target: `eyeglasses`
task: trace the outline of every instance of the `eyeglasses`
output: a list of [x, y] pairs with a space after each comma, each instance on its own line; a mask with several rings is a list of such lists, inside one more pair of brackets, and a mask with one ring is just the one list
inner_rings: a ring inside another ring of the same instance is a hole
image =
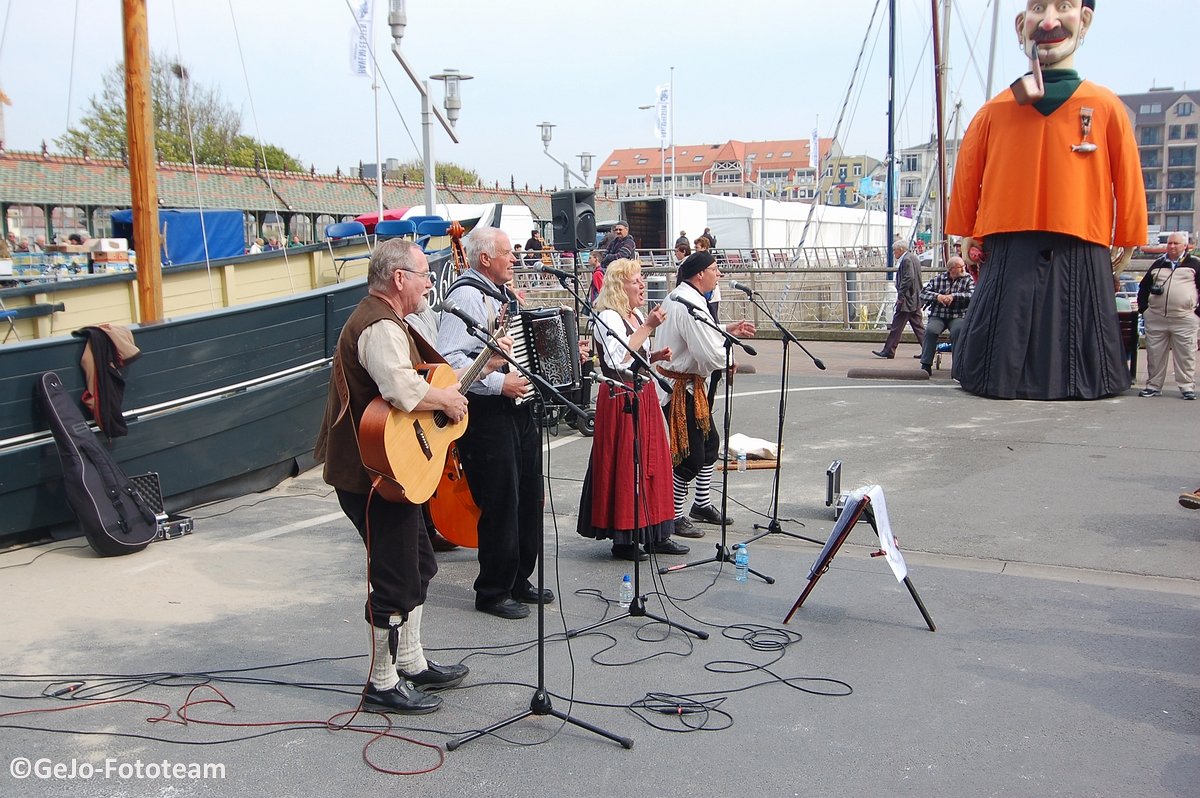
[[397, 267], [396, 270], [407, 272], [426, 279], [431, 280], [432, 276], [430, 270], [419, 271], [404, 267]]

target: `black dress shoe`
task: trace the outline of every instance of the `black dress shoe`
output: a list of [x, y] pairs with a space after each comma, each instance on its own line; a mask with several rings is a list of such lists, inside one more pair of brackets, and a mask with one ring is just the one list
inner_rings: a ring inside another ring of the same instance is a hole
[[460, 547], [447, 539], [439, 533], [435, 531], [430, 535], [431, 545], [435, 552], [442, 552], [451, 551]]
[[614, 544], [612, 547], [612, 557], [616, 559], [634, 562], [640, 562], [648, 560], [648, 555], [640, 549], [637, 544]]
[[645, 549], [647, 553], [673, 555], [681, 555], [686, 554], [690, 551], [690, 547], [668, 538], [659, 542], [645, 544]]
[[[524, 588], [515, 590], [512, 595], [513, 600], [526, 604], [539, 604], [539, 592], [536, 587], [527, 584]], [[549, 604], [553, 602], [555, 598], [554, 593], [548, 588], [543, 588], [540, 592], [540, 597], [541, 603]]]
[[674, 529], [673, 534], [675, 537], [692, 538], [701, 538], [705, 536], [705, 531], [696, 527], [688, 517], [682, 516], [674, 519]]
[[456, 686], [462, 682], [469, 673], [469, 667], [463, 664], [440, 665], [432, 661], [427, 661], [427, 669], [412, 675], [398, 668], [398, 674], [402, 681], [406, 680], [426, 691], [446, 689]]
[[727, 525], [733, 523], [732, 519], [728, 517], [723, 518], [719, 509], [715, 506], [711, 504], [703, 507], [693, 504], [689, 514], [691, 519], [705, 523], [720, 525], [723, 523]]
[[362, 701], [363, 708], [369, 711], [393, 712], [400, 714], [429, 714], [439, 709], [442, 704], [441, 697], [427, 694], [402, 678], [393, 689], [379, 690], [369, 683], [363, 694]]
[[527, 617], [530, 613], [529, 608], [523, 604], [516, 601], [511, 598], [507, 598], [489, 603], [476, 602], [476, 610], [507, 619], [519, 619]]
[[921, 364], [920, 368], [929, 376], [932, 376], [932, 365]]
[[880, 358], [887, 359], [894, 359], [894, 354], [887, 354], [881, 351], [874, 351], [873, 349], [872, 354]]

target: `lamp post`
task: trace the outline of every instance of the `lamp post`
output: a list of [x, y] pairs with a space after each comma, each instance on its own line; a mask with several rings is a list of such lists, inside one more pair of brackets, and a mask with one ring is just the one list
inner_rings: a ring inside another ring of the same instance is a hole
[[580, 160], [580, 165], [583, 176], [583, 180], [585, 188], [590, 186], [589, 179], [589, 175], [592, 169], [594, 155], [585, 151], [577, 156]]
[[[583, 185], [587, 185], [587, 179], [573, 173], [567, 163], [556, 158], [549, 152], [549, 145], [552, 138], [552, 131], [555, 124], [544, 121], [535, 125], [540, 128], [542, 141], [545, 155], [563, 169], [563, 189], [571, 189], [570, 179], [573, 174]], [[585, 153], [580, 155], [581, 165], [586, 171], [591, 169], [591, 154]], [[584, 156], [588, 157], [584, 166]]]
[[436, 186], [431, 136], [432, 120], [435, 116], [455, 144], [460, 142], [453, 128], [461, 110], [461, 81], [472, 79], [472, 76], [463, 74], [457, 70], [447, 69], [431, 78], [445, 83], [444, 104], [446, 108], [446, 116], [430, 102], [428, 80], [420, 79], [401, 51], [400, 46], [407, 23], [406, 0], [390, 0], [388, 20], [393, 41], [390, 49], [422, 96], [422, 110], [425, 211], [427, 215], [433, 215], [436, 207]]

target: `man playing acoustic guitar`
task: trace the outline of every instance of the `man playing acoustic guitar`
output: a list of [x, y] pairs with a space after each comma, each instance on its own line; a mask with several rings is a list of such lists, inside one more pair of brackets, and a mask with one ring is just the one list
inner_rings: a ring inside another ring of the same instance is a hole
[[[467, 413], [467, 401], [456, 384], [438, 388], [428, 383], [413, 365], [437, 356], [428, 343], [410, 331], [402, 318], [417, 309], [431, 285], [428, 260], [420, 248], [405, 239], [394, 239], [378, 244], [371, 258], [368, 273], [368, 294], [349, 317], [338, 339], [325, 417], [315, 448], [315, 459], [324, 462], [324, 480], [335, 488], [340, 505], [366, 544], [369, 591], [365, 616], [372, 630], [373, 654], [370, 679], [362, 698], [364, 708], [410, 714], [432, 713], [442, 704], [441, 698], [425, 691], [454, 687], [469, 673], [466, 665], [440, 665], [425, 658], [421, 641], [421, 621], [428, 583], [438, 570], [419, 504], [388, 501], [371, 489], [371, 477], [362, 462], [359, 444], [359, 424], [366, 407], [379, 395], [402, 411], [441, 411], [453, 422], [461, 421]], [[504, 361], [498, 357], [488, 363], [483, 373], [489, 373]]]

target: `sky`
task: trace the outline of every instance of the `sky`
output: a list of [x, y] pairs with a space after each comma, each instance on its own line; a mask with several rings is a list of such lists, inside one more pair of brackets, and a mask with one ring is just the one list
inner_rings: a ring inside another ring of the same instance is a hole
[[[710, 0], [408, 0], [408, 25], [400, 47], [407, 61], [424, 77], [452, 67], [475, 77], [463, 85], [457, 145], [434, 122], [433, 156], [473, 169], [485, 180], [549, 187], [561, 185], [563, 169], [544, 155], [538, 122], [555, 123], [549, 153], [580, 171], [578, 153], [596, 153], [596, 165], [615, 148], [658, 147], [651, 110], [638, 110], [656, 99], [656, 86], [674, 81], [674, 142], [678, 145], [744, 140], [807, 139], [815, 126], [822, 138], [837, 134], [845, 152], [882, 158], [886, 147], [887, 67], [886, 0], [741, 0], [735, 4]], [[242, 113], [243, 132], [280, 146], [323, 173], [376, 161], [374, 100], [370, 79], [351, 75], [350, 43], [356, 0], [148, 0], [151, 47], [187, 65], [192, 81], [219, 88], [224, 98]], [[100, 91], [102, 73], [121, 59], [120, 0], [0, 0], [0, 86], [13, 103], [4, 109], [5, 145], [12, 150], [39, 150], [82, 116], [89, 97]], [[1170, 28], [1195, 17], [1195, 0], [1098, 0], [1094, 25], [1076, 59], [1080, 73], [1120, 93], [1143, 92], [1153, 87], [1200, 88], [1194, 48], [1171, 44]], [[1025, 71], [1012, 20], [1024, 3], [1017, 0], [961, 0], [951, 14], [948, 82], [954, 103], [961, 100], [963, 126], [984, 100], [993, 3], [1001, 4], [993, 94]], [[897, 149], [928, 141], [934, 122], [929, 0], [897, 0]], [[378, 113], [382, 159], [418, 160], [421, 151], [420, 96], [392, 52], [386, 0], [375, 0], [374, 40], [381, 81]], [[867, 46], [855, 88], [847, 91], [863, 38]], [[868, 22], [878, 4], [878, 15], [868, 38]], [[434, 99], [441, 104], [441, 86], [433, 83]]]

